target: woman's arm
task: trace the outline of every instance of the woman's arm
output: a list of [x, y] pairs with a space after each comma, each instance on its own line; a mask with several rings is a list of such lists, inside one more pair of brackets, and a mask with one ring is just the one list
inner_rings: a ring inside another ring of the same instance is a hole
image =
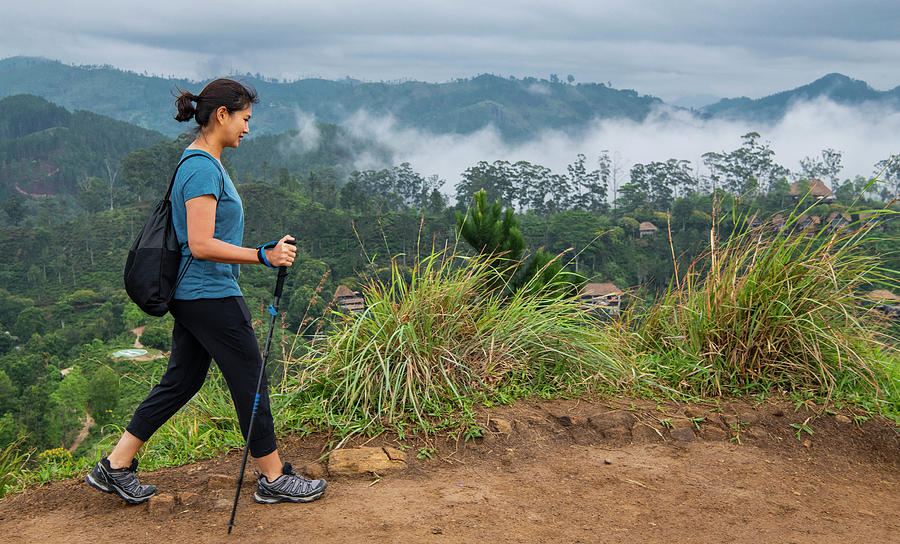
[[[224, 263], [239, 264], [250, 264], [259, 263], [256, 249], [236, 246], [214, 238], [215, 226], [215, 217], [217, 202], [213, 195], [203, 195], [190, 199], [185, 203], [186, 208], [188, 243], [191, 252], [194, 258]], [[292, 236], [284, 236], [275, 247], [265, 250], [267, 260], [274, 266], [291, 266], [294, 260], [296, 252], [296, 246], [285, 243], [285, 240], [293, 240]]]

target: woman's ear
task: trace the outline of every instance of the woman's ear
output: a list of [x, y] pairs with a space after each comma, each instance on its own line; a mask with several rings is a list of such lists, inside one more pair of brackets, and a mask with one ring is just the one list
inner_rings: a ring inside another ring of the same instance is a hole
[[219, 106], [216, 111], [216, 118], [220, 123], [224, 123], [227, 119], [229, 114], [227, 107], [223, 106]]

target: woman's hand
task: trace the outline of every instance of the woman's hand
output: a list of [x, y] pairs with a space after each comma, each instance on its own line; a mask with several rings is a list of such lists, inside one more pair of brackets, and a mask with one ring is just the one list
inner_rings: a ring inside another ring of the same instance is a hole
[[277, 243], [275, 247], [265, 250], [268, 262], [277, 267], [284, 266], [291, 267], [296, 256], [296, 246], [286, 242], [295, 240], [292, 236], [286, 235]]

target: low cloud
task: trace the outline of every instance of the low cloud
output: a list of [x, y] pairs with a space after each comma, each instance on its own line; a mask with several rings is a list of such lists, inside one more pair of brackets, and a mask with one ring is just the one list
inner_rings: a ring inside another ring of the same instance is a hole
[[297, 135], [289, 140], [289, 148], [284, 152], [305, 153], [315, 150], [318, 146], [321, 138], [321, 134], [316, 122], [316, 118], [314, 114], [303, 111], [296, 107], [294, 111], [298, 131]]
[[[703, 120], [683, 110], [675, 110], [664, 106], [656, 109], [642, 122], [621, 119], [592, 121], [577, 129], [564, 131], [549, 130], [526, 142], [512, 144], [505, 141], [497, 130], [490, 126], [471, 134], [435, 134], [403, 127], [390, 117], [376, 117], [360, 111], [345, 122], [346, 128], [354, 135], [375, 140], [392, 151], [395, 163], [409, 162], [413, 168], [424, 175], [437, 174], [447, 181], [443, 191], [451, 195], [464, 170], [480, 161], [506, 160], [512, 162], [522, 160], [543, 165], [561, 173], [582, 152], [594, 166], [600, 153], [606, 149], [614, 159], [620, 186], [627, 182], [629, 169], [635, 164], [676, 158], [690, 161], [699, 175], [707, 174], [702, 158], [703, 153], [729, 151], [740, 147], [742, 135], [755, 130], [775, 152], [775, 161], [795, 172], [800, 171], [800, 160], [808, 156], [816, 156], [827, 147], [843, 152], [842, 178], [873, 175], [875, 163], [900, 151], [894, 135], [900, 132], [900, 112], [869, 106], [848, 107], [826, 100], [796, 103], [779, 122], [768, 124], [729, 120]], [[358, 169], [375, 168], [388, 165], [375, 164], [372, 157], [365, 157], [354, 166]]]

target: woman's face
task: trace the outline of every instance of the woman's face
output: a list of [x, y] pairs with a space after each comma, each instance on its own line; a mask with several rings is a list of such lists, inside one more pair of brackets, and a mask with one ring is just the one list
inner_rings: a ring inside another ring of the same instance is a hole
[[244, 135], [249, 133], [249, 122], [252, 112], [252, 104], [242, 110], [231, 112], [227, 112], [222, 123], [222, 138], [224, 147], [232, 147], [237, 148]]

